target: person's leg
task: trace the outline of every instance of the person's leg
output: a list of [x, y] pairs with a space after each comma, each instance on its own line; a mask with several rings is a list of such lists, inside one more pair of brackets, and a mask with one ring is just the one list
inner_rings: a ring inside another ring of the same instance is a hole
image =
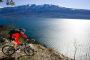
[[14, 48], [16, 49], [18, 45], [17, 44], [15, 41], [12, 41], [13, 45], [14, 43]]

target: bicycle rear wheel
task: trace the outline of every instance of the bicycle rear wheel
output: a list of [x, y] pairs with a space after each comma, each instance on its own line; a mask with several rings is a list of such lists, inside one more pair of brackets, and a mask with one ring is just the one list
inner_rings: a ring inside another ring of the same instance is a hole
[[14, 47], [9, 45], [5, 45], [4, 47], [3, 45], [2, 51], [5, 55], [10, 56], [15, 53], [15, 51]]
[[26, 54], [26, 55], [31, 56], [35, 55], [34, 54], [34, 50], [31, 48], [29, 47], [31, 46], [29, 46], [25, 48], [24, 51]]

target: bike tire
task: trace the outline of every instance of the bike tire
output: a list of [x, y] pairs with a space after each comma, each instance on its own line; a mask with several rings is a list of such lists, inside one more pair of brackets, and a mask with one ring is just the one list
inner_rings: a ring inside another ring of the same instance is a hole
[[[5, 55], [10, 56], [13, 55], [15, 53], [15, 50], [13, 46], [10, 46], [10, 45], [6, 45], [2, 47], [2, 51]], [[7, 48], [6, 52], [5, 52], [5, 48]], [[7, 47], [8, 47], [8, 48]], [[9, 50], [9, 51], [8, 51]], [[10, 53], [11, 52], [11, 53]]]
[[33, 49], [29, 46], [25, 48], [24, 51], [27, 56], [33, 56], [34, 54], [34, 49]]

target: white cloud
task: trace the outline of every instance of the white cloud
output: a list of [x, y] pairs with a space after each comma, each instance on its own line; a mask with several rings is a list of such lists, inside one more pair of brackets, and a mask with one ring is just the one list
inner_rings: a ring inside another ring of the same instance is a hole
[[4, 8], [2, 7], [0, 6], [0, 8]]

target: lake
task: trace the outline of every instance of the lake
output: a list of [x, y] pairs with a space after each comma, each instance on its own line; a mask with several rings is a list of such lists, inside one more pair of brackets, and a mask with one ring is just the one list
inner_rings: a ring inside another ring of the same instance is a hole
[[76, 59], [79, 60], [90, 60], [89, 56], [90, 58], [90, 20], [80, 19], [69, 19], [53, 18], [39, 18], [31, 17], [33, 18], [29, 17], [15, 17], [11, 18], [13, 17], [9, 18], [11, 17], [7, 18], [1, 18], [0, 16], [0, 25], [14, 25], [18, 27], [19, 28], [25, 28], [27, 30], [26, 33], [31, 36], [35, 37], [40, 43], [44, 44], [48, 47], [53, 48], [67, 56], [73, 58], [73, 57], [75, 53], [76, 50]]

